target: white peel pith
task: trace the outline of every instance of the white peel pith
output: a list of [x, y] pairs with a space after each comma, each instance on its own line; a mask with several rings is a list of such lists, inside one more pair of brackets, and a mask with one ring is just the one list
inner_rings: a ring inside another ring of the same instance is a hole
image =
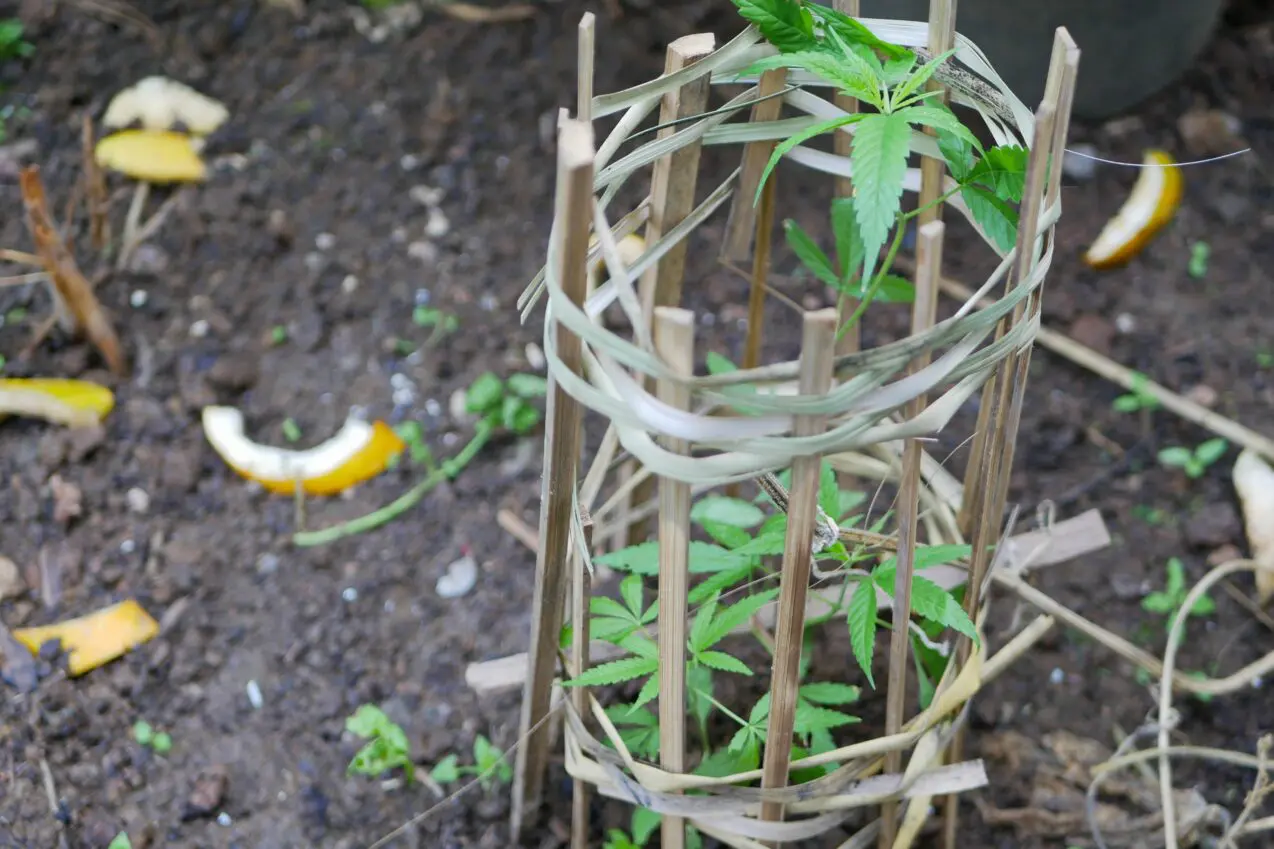
[[1246, 448], [1237, 459], [1232, 472], [1233, 482], [1239, 498], [1252, 559], [1266, 568], [1255, 573], [1255, 580], [1258, 592], [1258, 600], [1263, 603], [1274, 595], [1274, 471], [1259, 455]]
[[108, 106], [102, 122], [107, 129], [117, 129], [138, 121], [144, 129], [171, 129], [179, 120], [195, 135], [209, 135], [228, 119], [228, 110], [223, 104], [181, 83], [162, 76], [151, 76], [116, 94]]
[[1143, 168], [1126, 202], [1102, 230], [1088, 251], [1088, 259], [1094, 263], [1106, 260], [1135, 238], [1154, 219], [1159, 198], [1163, 192], [1166, 178], [1166, 167], [1153, 157], [1147, 157], [1146, 162], [1150, 167]]
[[202, 422], [205, 435], [211, 445], [227, 463], [251, 478], [269, 481], [312, 480], [335, 472], [365, 447], [374, 435], [372, 424], [353, 418], [347, 419], [340, 431], [326, 442], [305, 450], [295, 450], [264, 445], [254, 442], [245, 435], [243, 415], [237, 408], [210, 405], [202, 410]]

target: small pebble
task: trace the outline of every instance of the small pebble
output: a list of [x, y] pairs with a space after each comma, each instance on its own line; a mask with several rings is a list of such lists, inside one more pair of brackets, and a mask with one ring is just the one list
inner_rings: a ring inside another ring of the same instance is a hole
[[256, 567], [259, 574], [265, 575], [274, 574], [277, 570], [281, 559], [276, 554], [270, 553], [265, 553], [258, 558]]
[[426, 207], [435, 207], [440, 203], [444, 195], [444, 189], [433, 187], [426, 185], [417, 185], [409, 189], [409, 196], [414, 202]]
[[207, 336], [210, 327], [209, 322], [205, 319], [198, 319], [191, 324], [189, 330], [190, 336], [194, 338], [203, 338]]
[[352, 274], [349, 274], [344, 277], [341, 284], [342, 291], [346, 294], [351, 294], [357, 290], [359, 286], [359, 278]]
[[125, 554], [130, 554], [134, 552], [136, 547], [136, 543], [133, 539], [129, 538], [122, 541], [120, 545], [120, 551]]
[[493, 294], [487, 293], [482, 295], [479, 301], [480, 308], [489, 312], [494, 311], [498, 306], [498, 300]]
[[525, 351], [526, 361], [531, 368], [538, 371], [546, 367], [546, 362], [545, 355], [538, 344], [533, 342], [527, 344]]
[[230, 815], [223, 811], [218, 814], [216, 818], [216, 821], [219, 826], [225, 827], [229, 827], [233, 824], [233, 820]]
[[1189, 389], [1185, 394], [1186, 398], [1206, 408], [1212, 408], [1217, 404], [1219, 397], [1217, 390], [1205, 384], [1197, 384]]
[[453, 392], [449, 398], [448, 407], [448, 412], [452, 419], [459, 421], [466, 419], [469, 415], [467, 408], [467, 395], [465, 389], [458, 389]]
[[400, 159], [400, 169], [407, 172], [413, 171], [419, 168], [422, 162], [419, 156], [412, 154], [404, 154]]
[[135, 308], [141, 308], [148, 302], [148, 294], [146, 290], [138, 289], [132, 292], [129, 299], [130, 305]]
[[459, 436], [452, 432], [448, 432], [442, 435], [441, 440], [444, 446], [448, 448], [455, 446], [459, 440]]
[[716, 317], [712, 312], [704, 312], [701, 316], [701, 323], [706, 326], [711, 326], [715, 325]]
[[325, 266], [327, 261], [323, 254], [317, 251], [307, 253], [304, 258], [304, 264], [309, 271], [316, 273], [322, 270]]
[[260, 688], [258, 684], [255, 680], [250, 680], [246, 686], [246, 691], [248, 699], [252, 707], [256, 710], [260, 710], [263, 705], [263, 696]]
[[408, 256], [423, 263], [432, 263], [436, 261], [438, 257], [438, 248], [432, 242], [422, 240], [409, 243], [407, 250]]
[[139, 514], [144, 514], [148, 512], [150, 505], [150, 497], [146, 491], [137, 487], [132, 487], [126, 493], [126, 501], [130, 511]]
[[470, 592], [476, 584], [478, 571], [476, 562], [472, 556], [467, 554], [449, 565], [445, 574], [439, 578], [436, 584], [436, 590], [441, 598], [452, 599], [462, 597]]
[[1130, 313], [1121, 313], [1115, 317], [1115, 325], [1118, 331], [1123, 334], [1131, 334], [1136, 328], [1136, 320]]
[[347, 587], [342, 591], [341, 596], [343, 600], [349, 603], [352, 603], [356, 601], [358, 597], [358, 592], [356, 588], [352, 587]]
[[336, 239], [333, 234], [324, 232], [317, 235], [315, 239], [315, 245], [318, 250], [323, 251], [331, 250], [335, 245]]
[[390, 238], [392, 243], [399, 244], [407, 243], [408, 235], [406, 228], [402, 227], [398, 227], [391, 231]]
[[1051, 672], [1049, 677], [1052, 684], [1057, 685], [1061, 684], [1065, 679], [1065, 672], [1060, 668], [1054, 668]]
[[442, 410], [441, 404], [436, 399], [430, 398], [425, 401], [424, 407], [426, 414], [432, 417], [437, 417], [441, 414]]
[[417, 306], [424, 306], [428, 305], [431, 299], [431, 294], [429, 290], [424, 288], [416, 289], [414, 296], [414, 304]]
[[425, 229], [425, 234], [431, 238], [439, 238], [446, 235], [450, 229], [450, 223], [447, 217], [440, 209], [434, 208], [430, 208], [427, 223]]

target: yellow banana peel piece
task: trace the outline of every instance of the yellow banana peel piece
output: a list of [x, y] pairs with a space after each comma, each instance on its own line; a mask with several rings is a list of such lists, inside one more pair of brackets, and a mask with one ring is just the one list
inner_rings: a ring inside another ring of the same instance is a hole
[[73, 677], [81, 675], [120, 657], [152, 639], [159, 633], [159, 624], [132, 598], [81, 617], [45, 626], [13, 630], [13, 637], [36, 655], [41, 646], [51, 640], [59, 640], [63, 650], [68, 653], [68, 673]]
[[115, 401], [113, 393], [107, 388], [88, 381], [57, 378], [1, 378], [0, 383], [0, 420], [11, 414], [37, 417], [72, 427], [86, 426], [98, 423], [112, 411]]

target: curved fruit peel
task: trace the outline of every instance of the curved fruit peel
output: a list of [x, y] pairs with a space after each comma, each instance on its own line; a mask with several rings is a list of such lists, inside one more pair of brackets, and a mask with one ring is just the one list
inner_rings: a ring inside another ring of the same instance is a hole
[[39, 653], [40, 647], [51, 640], [59, 640], [63, 651], [68, 652], [68, 673], [72, 676], [79, 676], [111, 661], [154, 638], [159, 632], [159, 625], [134, 599], [128, 599], [119, 603], [75, 619], [44, 626], [13, 630], [13, 637], [34, 654]]
[[197, 152], [195, 142], [185, 134], [163, 130], [126, 130], [101, 138], [95, 149], [95, 159], [100, 166], [122, 173], [132, 178], [151, 183], [202, 182], [207, 179], [207, 167]]
[[120, 129], [135, 123], [148, 130], [172, 130], [179, 124], [183, 125], [194, 135], [208, 135], [217, 130], [228, 118], [228, 110], [223, 104], [181, 83], [162, 76], [150, 76], [116, 94], [110, 102], [103, 118], [103, 126], [109, 129]]
[[209, 406], [203, 409], [202, 420], [205, 437], [225, 462], [241, 476], [258, 482], [271, 493], [294, 494], [298, 484], [305, 493], [313, 495], [337, 494], [384, 471], [394, 457], [406, 448], [405, 442], [384, 422], [369, 423], [352, 418], [347, 420], [340, 432], [322, 444], [306, 450], [293, 450], [259, 444], [246, 437], [242, 413], [234, 407]]
[[1258, 454], [1246, 448], [1239, 456], [1232, 471], [1233, 482], [1240, 502], [1251, 553], [1252, 559], [1264, 567], [1255, 573], [1258, 602], [1263, 606], [1274, 594], [1274, 471]]
[[107, 388], [88, 381], [57, 378], [2, 378], [0, 382], [0, 420], [10, 413], [41, 416], [55, 422], [75, 426], [81, 426], [101, 422], [113, 409], [115, 400], [112, 392]]
[[1107, 269], [1122, 265], [1138, 254], [1175, 215], [1180, 203], [1183, 191], [1183, 182], [1180, 169], [1169, 154], [1160, 150], [1150, 150], [1145, 155], [1140, 175], [1131, 193], [1119, 211], [1105, 226], [1084, 256], [1084, 263], [1095, 269]]

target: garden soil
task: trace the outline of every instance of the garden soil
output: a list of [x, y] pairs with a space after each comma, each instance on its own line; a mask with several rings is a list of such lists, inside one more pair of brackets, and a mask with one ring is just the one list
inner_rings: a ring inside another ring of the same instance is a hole
[[[17, 567], [0, 593], [0, 618], [10, 629], [55, 621], [134, 597], [164, 625], [161, 635], [119, 661], [71, 680], [46, 656], [34, 694], [0, 684], [0, 847], [104, 847], [123, 829], [136, 847], [366, 847], [438, 800], [425, 785], [395, 786], [345, 772], [359, 742], [344, 733], [345, 719], [362, 703], [380, 704], [405, 730], [421, 770], [454, 752], [466, 763], [476, 734], [505, 749], [517, 740], [518, 693], [480, 699], [464, 684], [465, 665], [526, 649], [534, 557], [495, 523], [502, 508], [536, 524], [541, 437], [496, 439], [460, 476], [384, 527], [319, 548], [294, 548], [295, 503], [250, 488], [204, 442], [198, 412], [210, 402], [239, 405], [258, 439], [277, 442], [288, 418], [312, 445], [334, 432], [354, 406], [394, 422], [416, 419], [439, 457], [456, 452], [473, 429], [451, 398], [483, 372], [523, 372], [541, 320], [519, 324], [514, 301], [543, 259], [551, 212], [556, 111], [574, 102], [575, 27], [585, 3], [544, 2], [528, 20], [482, 25], [432, 13], [378, 33], [360, 24], [362, 9], [324, 0], [298, 16], [268, 3], [142, 2], [155, 33], [102, 16], [108, 4], [25, 4], [33, 56], [4, 66], [0, 104], [12, 106], [0, 158], [0, 246], [29, 250], [14, 161], [39, 163], [59, 213], [79, 172], [79, 126], [117, 91], [152, 73], [168, 74], [226, 102], [232, 117], [209, 153], [221, 163], [206, 185], [182, 192], [128, 267], [97, 284], [135, 366], [129, 380], [114, 382], [90, 348], [55, 332], [28, 361], [18, 355], [51, 305], [41, 289], [0, 288], [5, 374], [80, 377], [112, 384], [119, 402], [101, 432], [72, 435], [35, 420], [0, 423], [0, 553]], [[1125, 269], [1088, 271], [1079, 256], [1133, 185], [1135, 169], [1099, 165], [1090, 179], [1068, 179], [1043, 321], [1109, 356], [1256, 428], [1274, 433], [1274, 206], [1269, 88], [1274, 78], [1274, 24], [1258, 5], [1224, 24], [1194, 70], [1132, 115], [1110, 124], [1074, 126], [1071, 145], [1133, 163], [1152, 145], [1188, 159], [1199, 146], [1251, 145], [1251, 154], [1185, 170], [1185, 198], [1174, 223]], [[1064, 516], [1098, 507], [1115, 540], [1105, 551], [1039, 573], [1037, 584], [1080, 613], [1159, 653], [1165, 625], [1139, 607], [1174, 556], [1196, 580], [1219, 549], [1245, 544], [1229, 473], [1235, 449], [1194, 482], [1155, 464], [1158, 448], [1199, 443], [1211, 434], [1164, 412], [1131, 417], [1111, 410], [1118, 388], [1040, 349], [1033, 360], [1011, 492], [1026, 525], [1046, 499]], [[1106, 745], [1145, 722], [1154, 694], [1127, 663], [1080, 634], [1060, 628], [976, 699], [969, 746], [988, 759], [991, 785], [963, 807], [962, 847], [1068, 846], [1029, 817], [1015, 825], [994, 813], [1031, 802], [1005, 741], [1066, 731]], [[598, 91], [610, 91], [657, 75], [668, 40], [691, 31], [737, 32], [726, 2], [622, 3], [598, 5]], [[470, 790], [385, 846], [509, 847], [507, 788]], [[1274, 648], [1274, 635], [1227, 594], [1216, 594], [1217, 613], [1193, 623], [1180, 662], [1188, 671], [1229, 672]], [[695, 244], [687, 290], [703, 321], [701, 350], [740, 356], [743, 284], [711, 263], [719, 222]], [[1181, 700], [1180, 740], [1250, 752], [1271, 718], [1263, 688], [1209, 701]], [[409, 487], [420, 473], [403, 465], [345, 496], [307, 503], [306, 526], [319, 529], [380, 507]], [[1232, 768], [1182, 761], [1176, 781], [1236, 813], [1252, 776]], [[828, 193], [819, 180], [780, 168], [780, 209], [817, 233]], [[570, 785], [557, 762], [529, 847], [565, 846]], [[987, 271], [986, 250], [953, 224], [945, 254], [950, 275], [972, 282]], [[1242, 142], [1181, 133], [1178, 116], [1198, 109], [1220, 109], [1240, 119]], [[467, 545], [480, 564], [476, 589], [461, 598], [440, 598], [434, 584]], [[773, 301], [766, 357], [794, 356], [799, 321]], [[781, 249], [774, 263], [780, 290], [817, 306], [824, 296]], [[460, 329], [411, 356], [430, 333], [412, 323], [413, 307], [424, 304], [455, 315]], [[845, 638], [829, 632], [818, 672], [856, 680]], [[960, 470], [974, 413], [966, 409], [940, 441]], [[887, 307], [868, 317], [867, 341], [894, 338], [903, 314]], [[139, 719], [172, 736], [172, 750], [161, 756], [132, 739]], [[997, 596], [990, 640], [999, 645], [1015, 613], [1012, 599]], [[1194, 243], [1211, 246], [1205, 275], [1186, 273]], [[622, 808], [598, 804], [597, 826], [624, 826]], [[129, 190], [116, 180], [115, 226], [119, 228]], [[718, 153], [705, 158], [708, 173], [723, 174], [732, 163]], [[873, 694], [861, 712], [879, 717]]]

